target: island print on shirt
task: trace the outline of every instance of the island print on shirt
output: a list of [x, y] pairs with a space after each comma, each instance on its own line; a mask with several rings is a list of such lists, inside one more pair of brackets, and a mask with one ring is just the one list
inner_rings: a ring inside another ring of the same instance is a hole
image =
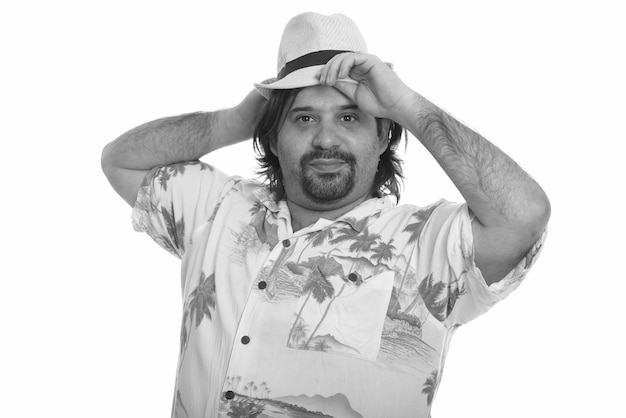
[[[333, 255], [332, 249], [325, 254], [301, 260], [304, 249], [296, 261], [289, 261], [295, 247], [284, 248], [276, 261], [266, 275], [275, 278], [267, 290], [272, 295], [299, 297], [298, 309], [286, 345], [291, 348], [360, 355], [359, 350], [339, 341], [331, 334], [319, 334], [322, 325], [332, 317], [332, 306], [345, 293], [347, 286], [358, 290], [371, 277], [383, 275], [391, 276], [388, 296], [383, 299], [387, 304], [381, 326], [377, 327], [381, 333], [378, 360], [392, 364], [400, 359], [406, 367], [407, 356], [421, 358], [424, 364], [432, 364], [437, 351], [421, 340], [421, 327], [429, 314], [442, 321], [449, 314], [458, 298], [465, 293], [462, 285], [449, 292], [445, 283], [435, 281], [431, 273], [415, 287], [415, 274], [410, 264], [413, 251], [401, 270], [397, 259], [404, 256], [397, 254], [393, 239], [383, 242], [379, 234], [371, 233], [364, 227], [377, 213], [359, 220], [350, 218], [347, 226], [341, 229], [331, 228], [323, 229], [307, 237], [307, 245], [313, 248], [326, 244], [347, 246], [352, 257]], [[242, 224], [241, 232], [232, 231], [239, 244], [234, 255], [242, 263], [248, 252], [258, 252], [263, 245], [271, 248], [278, 243], [277, 227], [269, 222], [264, 205], [259, 202], [249, 209], [253, 221]], [[215, 308], [215, 281], [213, 275], [206, 277], [203, 272], [197, 288], [190, 294], [184, 309], [181, 336], [181, 355], [184, 356], [189, 335], [205, 318], [211, 321], [211, 309]], [[251, 396], [258, 393], [259, 386], [250, 381], [235, 400], [221, 404], [234, 408], [231, 416], [255, 416], [265, 409], [271, 391], [266, 383], [262, 387], [267, 398]], [[437, 206], [433, 205], [415, 212], [412, 217], [415, 221], [404, 227], [409, 245], [417, 242], [426, 221]], [[424, 383], [423, 393], [430, 405], [438, 384], [438, 371], [434, 369]], [[312, 327], [307, 326], [303, 314], [307, 305], [317, 305], [318, 316]], [[181, 412], [180, 416], [187, 415], [178, 392], [173, 406]], [[296, 409], [309, 397], [295, 396], [297, 400]], [[284, 408], [289, 403], [284, 400], [277, 399]], [[317, 402], [325, 403], [322, 396], [316, 395]], [[386, 263], [395, 259], [395, 264], [390, 268]], [[175, 219], [171, 216], [164, 219]]]
[[[299, 302], [286, 344], [289, 348], [324, 351], [330, 354], [345, 354], [344, 347], [352, 348], [350, 340], [333, 347], [328, 339], [323, 331], [326, 323], [331, 321], [333, 308], [349, 286], [359, 287], [375, 273], [393, 272], [393, 284], [389, 297], [376, 361], [388, 365], [419, 364], [418, 357], [428, 366], [437, 350], [421, 340], [422, 328], [429, 317], [441, 322], [447, 318], [457, 301], [467, 293], [463, 282], [444, 283], [431, 272], [418, 279], [411, 263], [415, 251], [409, 251], [407, 257], [395, 248], [416, 243], [436, 205], [417, 210], [412, 215], [413, 222], [408, 223], [398, 236], [384, 242], [378, 234], [369, 233], [365, 227], [370, 219], [381, 215], [377, 213], [360, 220], [352, 219], [348, 222], [360, 228], [328, 228], [312, 234], [306, 238], [306, 246], [313, 249], [324, 244], [337, 245], [345, 241], [350, 255], [335, 253], [331, 250], [303, 259], [306, 247], [300, 251], [297, 260], [292, 260], [293, 247], [284, 250], [271, 268], [276, 281], [266, 291], [271, 295], [297, 297]], [[181, 331], [181, 360], [185, 355], [190, 336], [204, 320], [211, 321], [216, 304], [214, 275], [201, 272], [195, 280], [196, 286], [185, 298]], [[165, 249], [180, 257], [184, 250], [184, 220], [175, 214], [173, 205], [156, 206], [150, 199], [137, 200], [136, 207], [140, 213], [161, 215], [163, 228], [157, 232], [148, 226], [143, 230]], [[233, 233], [239, 243], [237, 248], [243, 261], [248, 252], [257, 253], [262, 247], [273, 248], [278, 242], [276, 225], [268, 221], [267, 208], [258, 201], [250, 210], [252, 221]], [[239, 393], [234, 402], [222, 403], [222, 407], [229, 405], [235, 408], [225, 416], [256, 416], [261, 413], [263, 403], [272, 398], [268, 383], [248, 384], [247, 394]], [[214, 170], [209, 166], [195, 161], [159, 168], [153, 178], [166, 191], [169, 179], [184, 173], [186, 165], [201, 164], [200, 170]], [[422, 386], [426, 403], [430, 406], [439, 382], [439, 367], [421, 371], [426, 378]], [[347, 398], [341, 393], [329, 398], [324, 398], [319, 395], [304, 397], [298, 396], [276, 398], [279, 402], [299, 404], [309, 403], [311, 399]], [[519, 265], [520, 270], [528, 270], [540, 251], [542, 242], [538, 242]], [[177, 388], [173, 407], [175, 416], [183, 417], [188, 415]], [[320, 315], [315, 318], [303, 314], [312, 304], [317, 304]], [[461, 247], [462, 254], [469, 265], [474, 256]], [[245, 406], [244, 395], [258, 406]], [[282, 286], [288, 279], [292, 279], [289, 286]], [[231, 383], [238, 377], [229, 377]], [[246, 392], [244, 384], [239, 390]], [[218, 204], [210, 218], [217, 212]], [[145, 182], [141, 188], [149, 188]], [[355, 354], [361, 355], [357, 347]], [[234, 188], [236, 183], [229, 184]]]
[[[430, 364], [437, 351], [421, 339], [422, 328], [429, 316], [444, 321], [466, 290], [463, 283], [445, 283], [430, 273], [418, 279], [411, 264], [414, 253], [400, 254], [396, 247], [402, 245], [393, 240], [382, 241], [380, 235], [371, 233], [366, 229], [328, 228], [309, 235], [307, 244], [311, 249], [326, 244], [337, 245], [345, 241], [351, 254], [318, 253], [313, 257], [302, 259], [304, 248], [296, 261], [292, 260], [293, 247], [285, 249], [272, 268], [276, 281], [266, 290], [279, 297], [284, 293], [300, 298], [286, 345], [291, 348], [324, 351], [330, 353], [345, 354], [344, 346], [352, 349], [350, 341], [342, 342], [342, 350], [333, 347], [320, 331], [331, 320], [333, 308], [349, 286], [359, 287], [377, 271], [391, 271], [394, 278], [384, 319], [377, 361], [387, 364]], [[190, 334], [205, 320], [209, 321], [217, 303], [215, 296], [215, 276], [203, 273], [196, 279], [198, 284], [185, 299], [181, 335], [181, 357], [185, 354]], [[278, 242], [277, 227], [270, 222], [263, 204], [259, 203], [250, 208], [252, 221], [239, 231], [232, 232], [240, 240], [239, 251], [242, 260], [248, 252], [256, 253], [263, 247], [273, 248]], [[146, 213], [161, 212], [168, 235], [151, 233], [153, 239], [174, 254], [181, 255], [183, 248], [185, 227], [183, 219], [174, 218], [173, 208], [146, 208]], [[408, 223], [398, 238], [408, 245], [417, 241], [426, 222], [437, 205], [433, 205], [412, 213], [413, 222]], [[439, 369], [434, 367], [429, 370], [420, 370], [426, 374], [422, 392], [429, 406], [439, 383]], [[184, 164], [163, 168], [155, 177], [165, 190], [168, 179], [184, 172]], [[174, 409], [181, 418], [187, 415], [179, 392], [176, 392]], [[313, 304], [318, 304], [320, 314], [317, 319], [302, 314]], [[526, 268], [530, 265], [541, 247], [537, 246], [525, 259]], [[248, 397], [257, 399], [259, 394], [253, 386], [248, 388]], [[353, 224], [366, 224], [374, 215], [360, 220], [352, 219]], [[263, 399], [271, 399], [271, 391], [266, 384]], [[238, 395], [235, 407], [247, 408]], [[356, 280], [350, 281], [350, 273], [356, 274]], [[283, 288], [282, 284], [290, 280], [290, 285]], [[233, 410], [229, 416], [239, 416]], [[470, 260], [473, 254], [464, 254]], [[309, 324], [302, 325], [305, 317]]]
[[[449, 285], [435, 279], [432, 273], [418, 283], [411, 263], [414, 251], [410, 251], [408, 257], [396, 250], [394, 239], [384, 240], [376, 233], [370, 233], [366, 226], [381, 214], [377, 213], [360, 219], [347, 218], [341, 227], [329, 227], [306, 236], [297, 258], [291, 257], [295, 247], [283, 248], [275, 264], [259, 274], [259, 279], [268, 282], [267, 294], [273, 298], [299, 298], [286, 345], [291, 348], [347, 354], [373, 361], [391, 363], [400, 358], [404, 364], [408, 355], [417, 350], [417, 356], [431, 364], [436, 351], [421, 340], [422, 326], [430, 314], [442, 322], [465, 291], [462, 283]], [[405, 235], [402, 248], [412, 248], [418, 240], [424, 225], [437, 206], [433, 206], [415, 212], [403, 231]], [[356, 320], [347, 324], [346, 305]], [[379, 334], [382, 339], [371, 339], [372, 332]], [[258, 228], [258, 223], [252, 222], [246, 228]], [[326, 248], [327, 252], [321, 252], [316, 247]], [[239, 235], [253, 235], [245, 231]], [[341, 325], [341, 332], [333, 333]], [[430, 369], [421, 371], [430, 373]]]
[[271, 397], [271, 389], [267, 382], [247, 382], [240, 376], [228, 376], [225, 383], [236, 395], [235, 399], [225, 402], [221, 402], [218, 416], [223, 417], [279, 417], [302, 418], [331, 418], [335, 417], [350, 418], [362, 418], [362, 415], [352, 408], [348, 399], [344, 394], [338, 394], [327, 397], [319, 395], [310, 396], [302, 395]]

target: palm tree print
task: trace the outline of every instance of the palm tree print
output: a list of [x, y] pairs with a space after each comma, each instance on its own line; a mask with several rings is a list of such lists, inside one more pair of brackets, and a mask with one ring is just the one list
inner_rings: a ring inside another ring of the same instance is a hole
[[174, 211], [174, 207], [172, 202], [169, 210], [164, 207], [160, 207], [161, 215], [164, 221], [167, 233], [164, 237], [164, 242], [168, 248], [169, 251], [175, 254], [181, 254], [184, 250], [184, 233], [185, 225], [182, 216], [180, 220], [176, 221]]
[[416, 222], [408, 224], [403, 231], [405, 232], [409, 232], [410, 236], [408, 242], [410, 244], [414, 243], [418, 240], [427, 221], [430, 217], [435, 209], [440, 205], [436, 204], [426, 208], [419, 210], [410, 216], [416, 220]]
[[323, 352], [327, 351], [330, 347], [324, 340], [319, 340], [314, 344], [313, 348], [315, 351], [319, 351]]
[[321, 245], [327, 240], [332, 238], [334, 234], [334, 230], [331, 228], [327, 228], [322, 230], [321, 230], [316, 233], [311, 235], [311, 237], [307, 237], [307, 240], [311, 239], [310, 240], [313, 247], [317, 247]]
[[155, 179], [159, 181], [160, 186], [162, 187], [164, 191], [167, 191], [167, 186], [168, 182], [171, 178], [170, 173], [167, 167], [162, 167], [157, 173], [155, 177]]
[[371, 216], [368, 216], [359, 220], [353, 217], [349, 217], [345, 218], [346, 225], [338, 231], [338, 236], [330, 240], [330, 244], [335, 244], [343, 242], [348, 241], [354, 240], [355, 238], [365, 226], [370, 222]]
[[391, 239], [387, 242], [379, 242], [377, 246], [373, 249], [373, 253], [371, 257], [372, 260], [376, 260], [379, 263], [389, 260], [393, 257], [394, 251], [396, 248], [393, 244], [394, 239]]
[[[427, 208], [419, 210], [411, 215], [411, 219], [416, 219], [416, 221], [407, 225], [402, 231], [410, 233], [408, 240], [409, 245], [418, 242], [426, 222], [430, 217], [435, 209], [440, 205], [438, 203]], [[399, 302], [399, 298], [403, 290], [405, 281], [409, 273], [412, 258], [415, 251], [411, 251], [409, 258], [406, 265], [405, 270], [400, 283], [396, 291], [397, 298], [394, 301], [394, 306], [390, 307], [390, 311], [396, 311], [400, 309]]]
[[296, 262], [297, 265], [300, 261], [300, 259], [304, 253], [307, 248], [312, 245], [314, 248], [322, 245], [325, 241], [333, 238], [334, 232], [333, 228], [326, 228], [315, 233], [307, 236], [305, 240], [307, 241], [307, 245], [300, 251], [300, 254]]
[[[185, 353], [188, 343], [190, 334], [195, 321], [195, 328], [197, 328], [205, 317], [212, 319], [211, 309], [214, 309], [216, 305], [215, 292], [215, 277], [213, 273], [208, 277], [202, 272], [198, 285], [190, 295], [185, 309], [183, 314], [180, 343], [181, 349], [181, 354]], [[180, 363], [182, 366], [182, 358]]]
[[[297, 347], [301, 347], [302, 343], [306, 339], [308, 327], [299, 316], [294, 323], [291, 330], [289, 335], [288, 340], [291, 345], [289, 346]], [[310, 292], [307, 296], [307, 301], [310, 296]], [[301, 315], [302, 309], [301, 309], [298, 315]], [[305, 299], [304, 305], [306, 303]]]
[[422, 393], [427, 396], [427, 406], [431, 406], [435, 394], [439, 383], [439, 375], [438, 370], [434, 370], [431, 374], [426, 380], [423, 386]]
[[366, 227], [364, 230], [353, 238], [353, 243], [349, 246], [349, 251], [352, 252], [370, 251], [377, 241], [381, 239], [381, 235], [373, 233], [371, 235]]
[[201, 162], [197, 160], [196, 161], [184, 162], [172, 164], [168, 166], [163, 167], [156, 173], [155, 178], [160, 184], [164, 191], [167, 191], [167, 183], [171, 177], [175, 177], [179, 174], [184, 174], [186, 166], [190, 166], [200, 164], [200, 170], [210, 169], [210, 166]]
[[249, 213], [252, 217], [250, 224], [257, 233], [259, 241], [268, 245], [272, 249], [278, 242], [278, 229], [277, 225], [267, 222], [266, 217], [267, 209], [263, 203], [259, 201], [255, 201], [254, 205], [249, 209]]
[[[352, 242], [349, 248], [349, 252], [355, 252], [358, 254], [364, 251], [370, 252], [372, 249], [381, 238], [380, 234], [373, 233], [369, 233], [368, 228], [363, 226], [367, 224], [369, 216], [359, 221], [352, 221], [352, 223], [357, 224], [358, 229], [364, 228], [358, 233], [351, 225], [347, 225], [339, 231], [338, 237], [329, 242], [336, 243], [351, 240]], [[330, 257], [330, 252], [326, 254], [326, 260], [333, 260], [339, 267], [337, 271], [344, 282], [340, 290], [334, 295], [330, 295], [331, 299], [324, 311], [320, 319], [304, 344], [304, 347], [308, 347], [315, 334], [325, 319], [333, 303], [342, 293], [346, 286], [349, 282], [340, 265]], [[395, 248], [392, 243], [393, 239], [386, 244], [379, 244], [378, 249], [378, 257], [382, 258], [391, 257], [390, 253], [392, 253]], [[359, 285], [363, 282], [359, 274], [358, 280], [354, 283]], [[321, 304], [323, 301], [315, 299]], [[298, 316], [299, 317], [302, 311], [302, 307]]]
[[323, 314], [319, 321], [309, 336], [307, 340], [304, 344], [304, 348], [308, 348], [310, 343], [312, 339], [315, 335], [317, 331], [325, 319], [334, 301], [339, 297], [340, 297], [343, 291], [348, 283], [348, 278], [342, 277], [344, 283], [339, 291], [336, 295], [332, 297], [325, 309]]
[[200, 283], [190, 295], [190, 300], [188, 307], [192, 324], [195, 318], [195, 325], [197, 328], [206, 316], [210, 321], [212, 319], [211, 312], [211, 308], [215, 308], [216, 303], [215, 296], [215, 278], [214, 273], [207, 277], [206, 278], [203, 271], [200, 278]]
[[266, 397], [265, 394], [267, 393], [268, 387], [268, 386], [266, 382], [261, 382], [260, 386], [261, 390], [261, 394], [259, 395], [262, 397]]
[[[447, 287], [444, 282], [434, 280], [432, 272], [419, 284], [419, 295], [416, 295], [416, 300], [420, 295], [430, 313], [440, 321], [444, 321], [446, 317], [447, 299], [445, 293]], [[413, 306], [413, 302], [410, 307], [405, 310], [406, 313]]]
[[[341, 230], [339, 236], [330, 242], [341, 242], [350, 239], [352, 243], [349, 248], [349, 251], [359, 254], [364, 251], [368, 252], [372, 251], [372, 249], [381, 238], [380, 234], [373, 233], [369, 233], [368, 228], [364, 227], [361, 232], [356, 232], [349, 224]], [[319, 321], [303, 346], [308, 347], [315, 334], [325, 319], [333, 303], [342, 293], [349, 281], [341, 269], [341, 277], [344, 282], [341, 288], [331, 299], [324, 311]], [[377, 255], [380, 259], [388, 257], [390, 259], [395, 248], [392, 243], [393, 238], [387, 243], [382, 243], [377, 247], [378, 251]], [[367, 217], [355, 223], [359, 223], [359, 229], [369, 221]], [[355, 283], [360, 285], [363, 281], [360, 275]], [[329, 260], [330, 251], [326, 257]]]
[[[266, 213], [263, 209], [265, 208], [262, 202], [257, 200], [249, 209], [248, 212], [252, 217], [250, 224], [256, 229], [262, 226], [265, 219], [265, 215]], [[258, 237], [261, 239], [261, 236]]]
[[322, 303], [326, 297], [332, 297], [334, 290], [333, 286], [326, 278], [335, 275], [343, 275], [343, 268], [335, 259], [327, 256], [318, 256], [312, 258], [301, 264], [302, 266], [312, 268], [308, 278], [303, 287], [303, 294], [310, 291], [318, 303]]
[[462, 295], [466, 294], [466, 289], [463, 281], [459, 287], [458, 282], [453, 290], [449, 292], [447, 305], [446, 316], [449, 316], [454, 308], [458, 300]]
[[[295, 341], [299, 341], [300, 336], [298, 331], [303, 331], [305, 325], [301, 324], [301, 317], [303, 310], [312, 295], [319, 304], [323, 303], [326, 298], [332, 298], [334, 294], [335, 290], [333, 286], [327, 278], [332, 275], [343, 275], [343, 267], [335, 260], [326, 256], [318, 256], [312, 258], [301, 264], [301, 266], [312, 268], [302, 290], [302, 295], [308, 294], [302, 305], [297, 315], [287, 340], [290, 346]], [[294, 332], [298, 336], [298, 340], [294, 340]]]
[[429, 312], [440, 321], [444, 321], [449, 316], [460, 297], [466, 293], [466, 289], [463, 282], [459, 286], [458, 281], [450, 286], [441, 281], [436, 281], [431, 273], [419, 284], [418, 291], [414, 298], [404, 311], [406, 315], [412, 310], [419, 299], [421, 297]]

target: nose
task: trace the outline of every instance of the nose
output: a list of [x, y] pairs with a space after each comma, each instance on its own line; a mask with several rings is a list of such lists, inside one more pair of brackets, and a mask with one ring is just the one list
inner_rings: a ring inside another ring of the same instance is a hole
[[334, 148], [339, 146], [339, 136], [337, 131], [333, 125], [331, 121], [321, 121], [318, 125], [318, 129], [313, 139], [313, 145], [315, 148], [328, 149]]

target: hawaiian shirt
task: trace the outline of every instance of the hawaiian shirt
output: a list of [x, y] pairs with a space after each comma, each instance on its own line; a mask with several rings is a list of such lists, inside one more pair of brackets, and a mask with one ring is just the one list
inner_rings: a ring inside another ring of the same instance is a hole
[[428, 206], [395, 205], [389, 197], [370, 199], [337, 220], [319, 219], [315, 224], [297, 231], [292, 230], [287, 202], [275, 200], [267, 187], [253, 180], [231, 177], [200, 161], [155, 168], [141, 185], [132, 215], [135, 230], [147, 232], [158, 244], [182, 260], [181, 286], [183, 306], [179, 356], [172, 417], [429, 417], [453, 330], [482, 314], [513, 291], [527, 273], [542, 246], [543, 235], [521, 262], [502, 280], [488, 287], [474, 261], [471, 217], [467, 205], [441, 200]]

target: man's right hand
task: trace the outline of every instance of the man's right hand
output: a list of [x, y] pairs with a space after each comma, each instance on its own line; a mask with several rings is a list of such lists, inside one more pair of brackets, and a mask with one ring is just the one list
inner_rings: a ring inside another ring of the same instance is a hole
[[261, 116], [263, 108], [263, 106], [267, 101], [259, 92], [253, 89], [239, 104], [228, 111], [230, 119], [229, 124], [232, 127], [228, 131], [232, 133], [235, 137], [240, 139], [236, 140], [232, 143], [240, 142], [242, 138], [252, 138], [255, 127]]

